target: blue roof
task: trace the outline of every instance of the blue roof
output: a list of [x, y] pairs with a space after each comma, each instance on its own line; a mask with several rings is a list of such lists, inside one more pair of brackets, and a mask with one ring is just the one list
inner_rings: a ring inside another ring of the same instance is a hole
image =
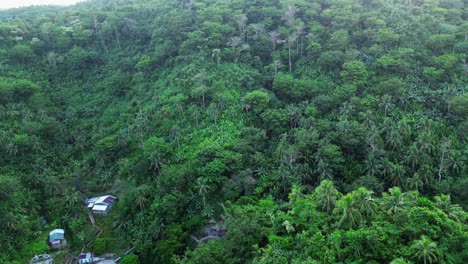
[[64, 230], [62, 229], [56, 229], [52, 231], [49, 234], [49, 242], [51, 242], [55, 240], [63, 240], [64, 238]]

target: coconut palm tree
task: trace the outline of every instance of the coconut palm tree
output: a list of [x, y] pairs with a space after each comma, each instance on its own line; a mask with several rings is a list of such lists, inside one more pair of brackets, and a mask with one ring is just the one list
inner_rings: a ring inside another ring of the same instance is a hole
[[407, 178], [406, 182], [408, 190], [412, 190], [419, 191], [423, 186], [423, 181], [422, 181], [420, 176], [418, 173], [414, 173], [412, 178]]
[[386, 141], [388, 144], [392, 149], [396, 149], [400, 147], [402, 144], [403, 137], [397, 129], [392, 129], [387, 135], [386, 137]]
[[68, 188], [65, 192], [64, 197], [64, 203], [65, 207], [69, 210], [73, 209], [75, 206], [81, 202], [81, 193], [78, 191], [73, 187], [72, 188]]
[[399, 164], [395, 164], [394, 167], [393, 173], [391, 174], [392, 182], [393, 186], [397, 186], [401, 187], [404, 181], [404, 176], [406, 171], [404, 166], [403, 166]]
[[388, 112], [392, 110], [395, 106], [396, 105], [392, 102], [393, 100], [392, 96], [388, 95], [384, 95], [385, 96], [382, 96], [380, 104], [379, 102], [379, 106], [383, 111], [384, 109], [384, 116], [386, 117]]
[[202, 196], [202, 199], [204, 207], [206, 207], [206, 195], [208, 192], [209, 187], [206, 179], [204, 178], [198, 178], [196, 182], [196, 186], [195, 187], [197, 190], [199, 195]]
[[135, 201], [136, 203], [140, 209], [140, 210], [144, 210], [142, 209], [145, 208], [149, 201], [148, 198], [145, 197], [145, 193], [141, 191], [140, 191], [136, 193]]
[[433, 141], [434, 136], [430, 133], [426, 132], [422, 132], [418, 137], [416, 142], [419, 152], [430, 154], [432, 154], [436, 149], [436, 147]]
[[319, 175], [319, 179], [323, 181], [324, 180], [329, 180], [333, 179], [333, 172], [330, 168], [328, 164], [322, 159], [320, 159], [318, 163], [316, 171]]
[[337, 206], [333, 211], [334, 214], [339, 215], [339, 219], [338, 225], [339, 227], [343, 225], [343, 224], [347, 224], [352, 228], [357, 226], [359, 222], [362, 218], [362, 216], [356, 205], [353, 195], [350, 193], [341, 198], [337, 203]]
[[394, 187], [389, 189], [389, 193], [384, 193], [382, 199], [382, 205], [385, 210], [390, 214], [395, 214], [400, 211], [404, 209], [409, 203], [406, 197], [406, 194], [402, 192], [400, 188], [398, 187]]
[[390, 262], [390, 264], [410, 264], [413, 262], [408, 261], [403, 258], [397, 258]]
[[373, 119], [373, 115], [372, 111], [368, 110], [368, 111], [359, 113], [360, 119], [364, 125], [368, 127], [372, 127], [375, 123]]
[[412, 246], [411, 247], [416, 250], [415, 256], [416, 254], [418, 258], [419, 259], [423, 258], [424, 262], [424, 264], [427, 264], [427, 262], [431, 263], [435, 260], [437, 260], [437, 244], [426, 237], [427, 236], [422, 235], [420, 240], [418, 240], [414, 241]]
[[337, 199], [339, 198], [340, 194], [336, 189], [334, 186], [332, 181], [328, 180], [323, 180], [320, 184], [315, 190], [315, 198], [317, 202], [317, 204], [321, 209], [322, 210], [327, 212], [327, 214], [330, 214], [335, 207], [337, 203]]
[[388, 158], [389, 157], [383, 157], [385, 158], [381, 158], [381, 163], [382, 165], [380, 173], [383, 178], [385, 179], [393, 174], [393, 173], [395, 169], [395, 164], [391, 162]]
[[370, 153], [368, 156], [368, 157], [364, 162], [366, 171], [368, 176], [375, 176], [381, 174], [382, 167], [381, 160], [378, 159], [374, 153]]
[[448, 167], [452, 172], [457, 174], [461, 173], [464, 169], [466, 165], [466, 160], [461, 152], [457, 150], [452, 150], [450, 155], [448, 157], [447, 164], [448, 162]]
[[376, 212], [377, 208], [377, 204], [373, 198], [372, 197], [373, 191], [368, 190], [364, 187], [361, 187], [356, 190], [352, 192], [353, 197], [356, 209], [357, 208], [358, 209], [362, 216], [363, 216], [367, 219], [373, 215]]
[[457, 204], [452, 204], [450, 195], [445, 195], [443, 194], [439, 196], [435, 196], [436, 206], [440, 209], [445, 213], [446, 213], [449, 218], [455, 221], [459, 222], [463, 222], [465, 218], [465, 213], [464, 213], [462, 208]]

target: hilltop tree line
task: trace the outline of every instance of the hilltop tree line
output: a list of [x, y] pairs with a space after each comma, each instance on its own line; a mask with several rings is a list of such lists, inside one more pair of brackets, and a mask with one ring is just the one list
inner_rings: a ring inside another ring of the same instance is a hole
[[[98, 253], [121, 252], [133, 247], [135, 252], [126, 259], [130, 263], [460, 263], [468, 262], [466, 223], [468, 135], [467, 55], [468, 51], [468, 25], [464, 2], [460, 0], [216, 0], [112, 0], [93, 0], [69, 7], [35, 7], [0, 11], [0, 254], [0, 262], [23, 262], [47, 249], [44, 240], [49, 230], [63, 226], [70, 245], [70, 254], [78, 253], [85, 242], [91, 241], [91, 250]], [[120, 198], [107, 218], [97, 218], [104, 230], [103, 237], [95, 238], [82, 199], [108, 193]], [[226, 237], [197, 245], [190, 235], [199, 233], [210, 219], [226, 222]]]

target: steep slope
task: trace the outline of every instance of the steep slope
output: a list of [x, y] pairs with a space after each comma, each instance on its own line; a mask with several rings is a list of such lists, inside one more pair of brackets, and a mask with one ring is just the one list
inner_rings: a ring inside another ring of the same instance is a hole
[[[167, 1], [105, 0], [91, 1], [67, 8], [39, 7], [0, 12], [0, 196], [1, 245], [0, 261], [25, 260], [39, 252], [29, 246], [50, 227], [61, 226], [66, 230], [74, 254], [93, 233], [81, 202], [86, 197], [113, 192], [120, 199], [103, 225], [104, 236], [93, 244], [98, 252], [120, 251], [133, 247], [141, 263], [173, 263], [179, 258], [186, 263], [262, 263], [389, 262], [399, 257], [418, 262], [418, 242], [435, 241], [439, 247], [438, 260], [461, 264], [467, 258], [466, 213], [456, 203], [467, 209], [467, 67], [466, 12], [462, 0], [411, 1], [318, 1], [241, 1]], [[197, 247], [189, 236], [199, 231], [210, 219], [225, 219], [228, 229], [226, 237]], [[334, 195], [333, 203], [323, 204], [323, 189]], [[50, 223], [44, 227], [38, 221], [42, 215]]]

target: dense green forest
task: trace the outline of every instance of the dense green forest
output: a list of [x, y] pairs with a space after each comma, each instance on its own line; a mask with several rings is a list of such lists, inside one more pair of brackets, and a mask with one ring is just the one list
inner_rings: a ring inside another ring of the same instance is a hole
[[[54, 253], [57, 261], [79, 254], [85, 242], [95, 254], [131, 252], [121, 263], [468, 263], [468, 143], [468, 29], [466, 1], [460, 0], [92, 0], [70, 7], [34, 7], [0, 11], [0, 263], [25, 263], [35, 255], [49, 251], [45, 241], [50, 230], [64, 228], [69, 247]], [[97, 238], [83, 202], [84, 198], [109, 194], [119, 198], [108, 216], [95, 217], [104, 232]], [[193, 239], [211, 221], [226, 224], [226, 236], [200, 244]]]

